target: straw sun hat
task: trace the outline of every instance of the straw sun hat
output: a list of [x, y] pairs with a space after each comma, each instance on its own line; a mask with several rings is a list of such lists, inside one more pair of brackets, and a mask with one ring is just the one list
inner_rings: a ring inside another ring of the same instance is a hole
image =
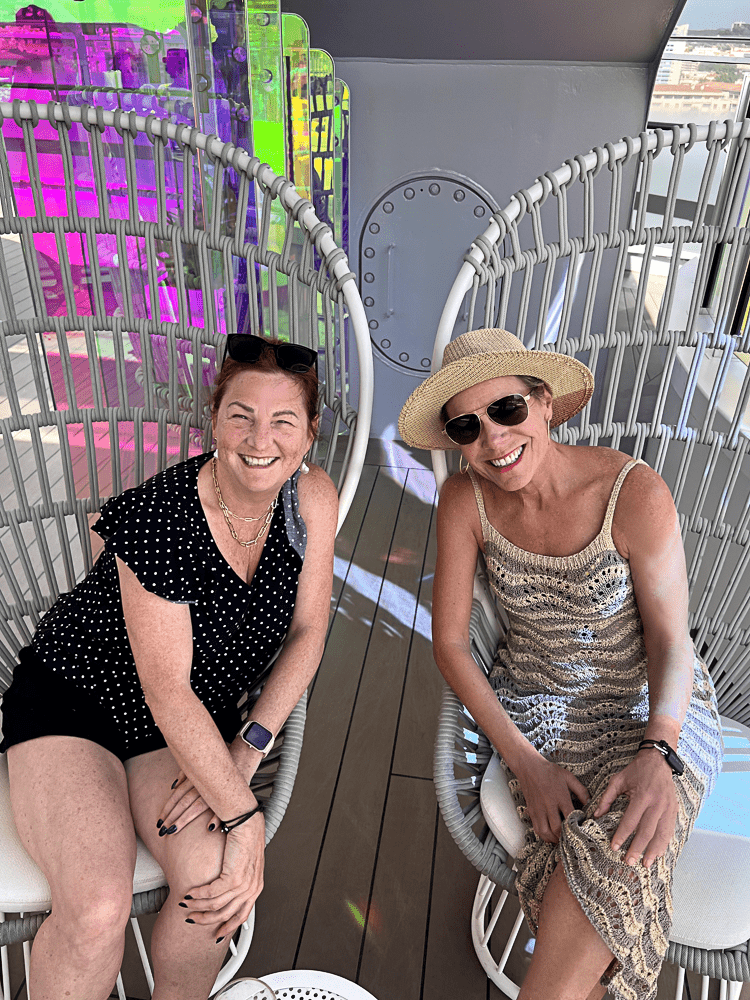
[[551, 390], [553, 414], [550, 423], [553, 428], [561, 424], [582, 410], [593, 394], [594, 382], [592, 373], [584, 364], [569, 356], [549, 351], [529, 351], [513, 333], [500, 329], [478, 329], [459, 336], [446, 347], [441, 368], [425, 380], [408, 398], [402, 409], [399, 420], [399, 429], [402, 439], [411, 446], [426, 449], [459, 449], [443, 432], [442, 407], [453, 396], [478, 383], [501, 376], [532, 376], [543, 380]]

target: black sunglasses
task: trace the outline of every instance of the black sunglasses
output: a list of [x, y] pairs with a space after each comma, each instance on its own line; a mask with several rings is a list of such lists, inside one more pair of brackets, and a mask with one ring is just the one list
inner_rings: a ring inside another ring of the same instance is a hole
[[503, 397], [491, 403], [482, 411], [463, 414], [450, 419], [446, 422], [443, 431], [449, 439], [459, 446], [471, 444], [479, 437], [481, 426], [480, 414], [485, 411], [494, 423], [505, 426], [514, 426], [523, 422], [527, 419], [529, 411], [527, 402], [533, 393], [531, 392], [525, 396], [518, 394], [514, 394]]
[[272, 344], [263, 338], [252, 334], [228, 334], [226, 348], [226, 356], [238, 362], [251, 363], [258, 361], [265, 349], [270, 349], [274, 354], [278, 365], [281, 369], [295, 373], [304, 373], [312, 369], [317, 372], [317, 353], [314, 349], [293, 343]]

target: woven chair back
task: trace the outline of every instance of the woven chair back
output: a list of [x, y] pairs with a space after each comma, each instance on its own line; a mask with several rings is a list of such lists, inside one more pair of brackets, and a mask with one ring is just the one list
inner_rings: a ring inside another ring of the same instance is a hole
[[[665, 478], [675, 499], [685, 543], [691, 596], [690, 628], [698, 650], [711, 667], [722, 713], [750, 724], [750, 416], [749, 229], [750, 121], [650, 131], [575, 157], [517, 194], [475, 241], [448, 297], [436, 342], [434, 361], [438, 365], [448, 339], [467, 328], [503, 327], [518, 335], [530, 349], [561, 351], [586, 363], [596, 375], [596, 392], [584, 412], [554, 432], [562, 443], [605, 445], [642, 458]], [[441, 483], [446, 473], [445, 455], [435, 452], [436, 476]]]
[[[29, 641], [41, 615], [88, 571], [95, 557], [89, 527], [105, 500], [172, 464], [209, 449], [211, 442], [208, 396], [228, 331], [254, 332], [316, 347], [321, 384], [321, 433], [310, 457], [332, 475], [341, 492], [340, 524], [355, 490], [367, 442], [372, 395], [371, 353], [364, 311], [344, 253], [290, 183], [243, 150], [157, 118], [56, 104], [43, 107], [16, 102], [0, 105], [0, 649], [0, 689], [8, 685], [18, 649]], [[358, 409], [350, 397], [353, 366], [359, 374]]]

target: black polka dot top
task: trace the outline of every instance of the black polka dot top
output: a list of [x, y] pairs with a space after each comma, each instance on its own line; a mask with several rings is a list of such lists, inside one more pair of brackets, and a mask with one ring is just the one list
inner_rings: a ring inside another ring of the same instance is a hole
[[212, 536], [198, 496], [197, 479], [200, 468], [212, 455], [203, 454], [159, 473], [145, 483], [108, 501], [93, 529], [105, 539], [105, 549], [90, 573], [74, 590], [61, 596], [41, 621], [31, 645], [42, 662], [101, 703], [130, 751], [152, 740], [158, 730], [143, 695], [127, 635], [120, 595], [116, 555], [133, 571], [144, 588], [169, 601], [189, 604], [193, 632], [192, 689], [215, 719], [237, 716], [237, 699], [262, 672], [282, 642], [291, 622], [304, 552], [305, 528], [297, 507], [296, 475], [284, 485], [257, 568], [249, 585], [238, 576], [222, 556]]

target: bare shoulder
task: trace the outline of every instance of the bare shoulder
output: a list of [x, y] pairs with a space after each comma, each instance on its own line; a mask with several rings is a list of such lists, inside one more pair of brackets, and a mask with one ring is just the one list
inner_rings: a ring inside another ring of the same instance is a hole
[[607, 486], [610, 490], [623, 467], [631, 460], [630, 456], [615, 449], [599, 446], [571, 446], [570, 451], [575, 457], [576, 461], [585, 479], [593, 483], [598, 481]]
[[679, 526], [673, 499], [668, 486], [659, 474], [644, 463], [633, 467], [624, 479], [618, 499], [613, 524], [613, 538], [619, 550], [631, 553], [634, 549], [647, 548], [656, 552]]
[[452, 513], [467, 509], [472, 505], [477, 506], [472, 483], [467, 474], [456, 473], [446, 480], [440, 493], [439, 503], [444, 509], [448, 509]]
[[450, 477], [445, 483], [440, 493], [438, 509], [440, 522], [445, 524], [449, 522], [457, 528], [468, 527], [481, 544], [482, 538], [481, 524], [473, 485], [468, 475], [457, 473]]
[[314, 465], [309, 465], [309, 473], [300, 476], [297, 483], [297, 488], [301, 515], [309, 528], [316, 525], [322, 528], [332, 523], [335, 529], [338, 512], [339, 497], [336, 488], [330, 477], [321, 467]]

